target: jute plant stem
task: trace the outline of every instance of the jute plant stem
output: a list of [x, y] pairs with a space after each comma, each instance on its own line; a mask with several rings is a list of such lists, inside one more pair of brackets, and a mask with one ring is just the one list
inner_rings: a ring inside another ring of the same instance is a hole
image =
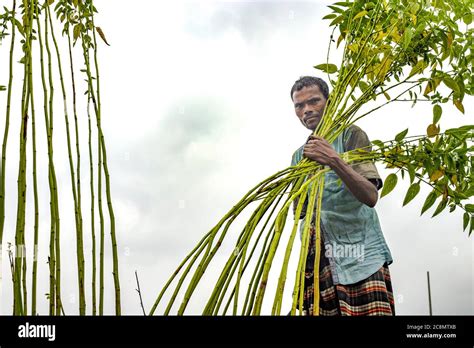
[[[308, 210], [309, 214], [305, 221], [302, 237], [302, 241], [300, 251], [300, 256], [296, 273], [295, 282], [293, 293], [293, 299], [292, 310], [291, 314], [294, 315], [296, 310], [296, 304], [298, 303], [299, 310], [300, 316], [303, 312], [303, 301], [304, 285], [305, 269], [307, 257], [307, 253], [309, 246], [310, 232], [310, 223], [312, 219], [314, 213], [316, 194], [317, 196], [319, 185], [319, 176], [316, 176], [315, 180], [311, 186], [310, 191], [308, 202]], [[317, 246], [314, 247], [317, 249]]]
[[49, 310], [50, 315], [52, 315], [54, 311], [54, 266], [55, 268], [54, 259], [54, 234], [55, 226], [53, 202], [54, 198], [54, 192], [51, 172], [52, 156], [52, 142], [51, 135], [49, 131], [49, 117], [48, 94], [48, 88], [46, 82], [44, 62], [44, 50], [38, 5], [35, 8], [35, 13], [40, 55], [40, 65], [43, 93], [43, 102], [45, 121], [45, 127], [47, 135], [48, 153], [48, 168], [49, 176], [48, 174], [50, 193], [50, 222], [51, 226], [50, 233], [50, 255], [48, 260], [50, 275]]
[[288, 187], [288, 184], [283, 183], [280, 187], [274, 189], [270, 195], [266, 198], [264, 200], [261, 204], [255, 215], [250, 219], [250, 223], [246, 225], [246, 232], [243, 237], [240, 241], [240, 245], [237, 250], [242, 250], [242, 258], [241, 256], [239, 271], [237, 275], [237, 280], [231, 295], [234, 297], [234, 302], [233, 315], [237, 315], [238, 307], [238, 298], [240, 283], [243, 273], [245, 269], [244, 265], [246, 257], [246, 252], [250, 243], [251, 238], [256, 227], [267, 211], [271, 206], [274, 202], [275, 198]]
[[[98, 135], [98, 147], [99, 163], [102, 162], [99, 166], [98, 180], [99, 182], [98, 194], [99, 200], [99, 213], [101, 210], [102, 178], [101, 170], [104, 169], [106, 198], [110, 221], [110, 230], [112, 246], [113, 260], [113, 271], [115, 294], [115, 308], [117, 316], [121, 314], [120, 285], [119, 279], [118, 258], [117, 243], [115, 229], [115, 218], [112, 203], [110, 184], [110, 176], [107, 161], [107, 156], [104, 136], [101, 123], [100, 79], [97, 48], [96, 31], [93, 17], [94, 7], [91, 0], [88, 4], [88, 9], [90, 16], [90, 24], [92, 27], [92, 39], [82, 31], [81, 35], [88, 83], [88, 87], [90, 92], [95, 111]], [[94, 62], [96, 86], [94, 88], [88, 52], [88, 46], [93, 46], [94, 58]], [[101, 264], [101, 291], [99, 307], [100, 314], [103, 307], [103, 261]], [[101, 255], [103, 255], [103, 223], [101, 218]], [[84, 41], [87, 37], [87, 43]]]
[[[190, 298], [198, 283], [213, 257], [221, 245], [224, 238], [232, 222], [243, 209], [252, 201], [259, 196], [260, 191], [255, 187], [242, 199], [240, 203], [236, 205], [226, 217], [214, 228], [209, 240], [208, 247], [192, 278], [184, 296], [183, 301], [177, 313], [182, 315], [188, 303]], [[226, 225], [218, 241], [215, 246], [211, 251], [213, 240], [223, 223], [229, 216], [233, 216]], [[264, 181], [262, 188], [264, 190], [266, 182], [273, 180], [273, 178], [281, 176], [286, 170], [279, 172], [273, 177]]]
[[67, 144], [71, 181], [72, 192], [73, 196], [76, 226], [76, 238], [78, 274], [79, 304], [79, 311], [80, 315], [85, 315], [86, 311], [85, 292], [85, 287], [84, 280], [85, 276], [84, 259], [83, 237], [82, 226], [82, 211], [79, 203], [76, 182], [76, 177], [72, 155], [71, 139], [69, 125], [69, 118], [67, 104], [67, 96], [65, 86], [61, 59], [59, 49], [54, 31], [53, 23], [49, 5], [47, 5], [45, 9], [49, 21], [49, 25], [51, 29], [51, 37], [55, 47], [58, 69], [63, 100]]
[[[243, 313], [247, 312], [247, 316], [250, 314], [254, 305], [254, 299], [257, 289], [257, 285], [261, 278], [262, 277], [266, 261], [271, 254], [270, 252], [272, 248], [278, 229], [274, 227], [276, 227], [276, 221], [274, 221], [271, 227], [263, 246], [261, 255], [260, 256], [251, 281], [249, 285], [243, 309]], [[299, 178], [297, 183], [291, 192], [297, 191], [302, 183], [302, 178]], [[287, 181], [288, 180], [283, 180], [282, 183], [288, 186], [292, 184]], [[271, 236], [271, 243], [267, 249], [266, 246], [270, 236]], [[269, 219], [273, 215], [274, 209], [270, 214]], [[268, 223], [268, 219], [263, 228], [263, 230]], [[249, 295], [252, 294], [252, 296], [249, 302]], [[288, 203], [289, 199], [288, 197], [285, 203]], [[264, 283], [266, 282], [261, 282], [261, 287]], [[280, 200], [283, 196], [280, 196], [279, 199]], [[278, 183], [277, 187], [281, 186]], [[249, 305], [247, 310], [246, 311], [247, 305]], [[226, 311], [225, 309], [224, 315]]]
[[102, 152], [100, 144], [100, 141], [98, 141], [98, 190], [97, 188], [99, 214], [100, 220], [100, 256], [99, 254], [100, 263], [99, 270], [100, 268], [99, 283], [99, 315], [103, 315], [104, 299], [104, 272], [105, 258], [104, 254], [105, 242], [105, 231], [103, 211], [102, 198]]
[[[237, 315], [238, 292], [240, 283], [240, 279], [243, 272], [246, 253], [246, 250], [249, 244], [248, 241], [249, 241], [256, 226], [267, 210], [273, 203], [273, 198], [265, 199], [254, 212], [249, 220], [249, 223], [245, 226], [243, 231], [234, 250], [222, 272], [216, 284], [214, 292], [211, 296], [208, 304], [205, 309], [203, 315], [207, 312], [211, 314], [218, 298], [220, 294], [225, 292], [240, 261], [240, 269], [238, 273], [236, 283], [231, 295], [234, 299], [234, 315]], [[285, 187], [283, 187], [278, 190], [275, 190], [274, 194], [276, 195], [285, 189]]]
[[91, 99], [89, 91], [88, 94], [87, 110], [88, 120], [88, 140], [89, 154], [90, 176], [90, 182], [91, 204], [91, 227], [92, 249], [92, 281], [91, 285], [92, 299], [92, 314], [95, 315], [97, 314], [97, 304], [96, 271], [96, 247], [95, 224], [95, 205], [94, 182], [93, 157], [92, 146], [92, 131], [91, 122], [90, 105]]
[[31, 65], [32, 20], [32, 13], [33, 9], [30, 3], [24, 2], [23, 26], [25, 35], [23, 50], [24, 55], [22, 59], [24, 66], [24, 75], [21, 104], [20, 151], [19, 157], [18, 182], [17, 220], [16, 224], [15, 241], [15, 266], [14, 289], [14, 315], [21, 315], [27, 314], [26, 264], [25, 229], [26, 207], [26, 192], [27, 188], [26, 177], [27, 154], [26, 150], [27, 142], [27, 135], [28, 115], [31, 93], [29, 86]]
[[[270, 178], [263, 181], [257, 185], [244, 196], [219, 222], [213, 229], [204, 236], [198, 244], [186, 257], [164, 286], [157, 299], [151, 309], [149, 315], [153, 315], [165, 292], [179, 272], [189, 259], [194, 255], [190, 263], [184, 272], [178, 284], [174, 294], [165, 312], [169, 312], [169, 311], [179, 289], [187, 274], [198, 257], [207, 245], [209, 248], [216, 233], [226, 221], [237, 213], [242, 205], [246, 205], [251, 201], [252, 197], [251, 195], [257, 196], [258, 193], [253, 192], [260, 188], [262, 192], [265, 185], [275, 178], [282, 176], [289, 170], [287, 169], [279, 172]], [[195, 255], [193, 254], [197, 251], [199, 252]]]
[[270, 246], [269, 252], [265, 260], [262, 278], [256, 296], [255, 303], [252, 314], [255, 315], [259, 315], [262, 307], [264, 295], [267, 287], [269, 274], [272, 264], [285, 224], [289, 208], [291, 203], [304, 192], [314, 179], [314, 177], [306, 181], [305, 183], [301, 184], [302, 180], [298, 180], [295, 186], [298, 190], [296, 193], [292, 194], [278, 213], [275, 222], [275, 235]]
[[[30, 61], [30, 67], [29, 80], [28, 80], [31, 93], [31, 100], [32, 138], [33, 166], [33, 180], [34, 202], [34, 232], [33, 255], [32, 280], [32, 285], [31, 300], [32, 304], [31, 313], [33, 316], [37, 314], [36, 309], [37, 304], [36, 300], [37, 290], [37, 277], [38, 255], [39, 229], [39, 210], [38, 193], [37, 170], [37, 151], [36, 146], [37, 142], [36, 137], [36, 119], [34, 99], [33, 75], [32, 50], [31, 48], [29, 57]], [[32, 4], [33, 8], [31, 11], [32, 15], [31, 22], [31, 26], [33, 26], [33, 17], [38, 5], [36, 0]]]
[[[255, 241], [252, 249], [242, 269], [241, 268], [238, 273], [243, 274], [249, 263], [263, 234], [264, 231], [270, 220], [272, 215], [283, 197], [281, 194], [274, 204], [272, 210], [266, 219], [265, 223]], [[236, 268], [237, 263], [235, 263], [235, 266], [231, 272], [230, 276], [229, 276], [224, 288], [221, 292], [219, 301], [215, 307], [213, 314], [217, 315], [221, 305], [223, 299], [226, 293], [226, 290], [232, 278], [232, 275]], [[224, 309], [223, 314], [225, 315], [234, 295], [236, 291], [237, 283], [233, 289], [230, 295], [227, 303]], [[248, 289], [245, 299], [244, 308], [247, 303], [249, 290]], [[268, 233], [266, 239], [267, 240], [271, 233]], [[255, 276], [255, 271], [251, 281], [252, 282]], [[262, 250], [263, 254], [265, 251], [265, 246]], [[288, 185], [283, 189], [286, 190], [289, 185]], [[206, 311], [202, 314], [206, 314]], [[264, 247], [266, 244], [264, 242]], [[258, 263], [261, 259], [260, 257]]]
[[[10, 49], [9, 60], [9, 77], [7, 89], [7, 99], [6, 108], [5, 125], [2, 146], [2, 154], [0, 186], [0, 279], [2, 272], [2, 267], [1, 262], [3, 251], [3, 236], [5, 220], [5, 193], [6, 159], [6, 155], [8, 139], [10, 119], [11, 104], [11, 100], [13, 84], [13, 65], [16, 29], [15, 21], [14, 21], [16, 10], [16, 0], [13, 0], [13, 4], [11, 16], [11, 20], [10, 20], [12, 29]], [[2, 295], [0, 291], [0, 296]]]
[[[294, 241], [297, 233], [299, 219], [295, 219], [290, 237], [285, 253], [284, 260], [280, 274], [277, 287], [277, 293], [276, 293], [272, 310], [272, 315], [279, 313], [281, 309], [281, 305], [283, 297], [284, 284], [285, 284], [288, 266], [289, 261]], [[302, 192], [299, 197], [298, 204], [295, 213], [296, 216], [300, 216], [302, 211], [303, 206], [306, 198], [306, 193]]]
[[[194, 255], [197, 250], [198, 252], [198, 256], [203, 249], [203, 244], [204, 246], [207, 244], [204, 244], [207, 240], [210, 235], [211, 235], [212, 231], [211, 231], [206, 234], [194, 248], [185, 258], [171, 276], [158, 296], [158, 297], [154, 304], [149, 313], [149, 315], [152, 315], [156, 309], [156, 308], [161, 300], [165, 292], [179, 272], [184, 266], [189, 259]], [[198, 257], [196, 255], [196, 257], [192, 259], [194, 260]], [[192, 265], [193, 261], [191, 261]]]
[[[32, 286], [32, 307], [31, 314], [36, 315], [36, 298], [37, 276], [37, 259], [38, 241], [39, 237], [38, 233], [39, 225], [39, 213], [38, 192], [37, 173], [36, 134], [36, 123], [34, 97], [33, 72], [33, 61], [32, 56], [33, 47], [32, 43], [34, 15], [37, 4], [35, 0], [31, 0], [31, 5], [29, 9], [30, 18], [29, 23], [30, 32], [29, 33], [30, 38], [29, 42], [28, 59], [29, 63], [28, 80], [28, 87], [30, 95], [30, 102], [32, 126], [32, 149], [33, 165], [32, 169], [33, 183], [34, 207], [34, 232], [33, 255]], [[27, 296], [26, 287], [27, 289], [26, 278], [27, 273], [26, 266], [26, 256], [25, 254], [23, 273], [24, 299], [25, 314], [27, 314]], [[23, 244], [26, 245], [26, 241], [23, 235]]]
[[[53, 311], [50, 315], [59, 315], [60, 311], [59, 308], [60, 288], [61, 284], [60, 277], [61, 262], [60, 251], [60, 239], [59, 216], [59, 206], [57, 198], [57, 184], [56, 185], [55, 197], [53, 204], [55, 227], [54, 234], [52, 234], [50, 242], [51, 244], [50, 249], [52, 252], [51, 258], [54, 266], [51, 280], [54, 288], [53, 302], [49, 304], [54, 306]], [[49, 134], [51, 137], [51, 141], [53, 140], [54, 110], [53, 106], [54, 96], [54, 87], [52, 71], [52, 56], [49, 44], [49, 35], [48, 11], [44, 9], [45, 19], [45, 45], [47, 53], [48, 61], [49, 102], [49, 122], [48, 126], [49, 130]], [[58, 183], [55, 176], [55, 172], [51, 171], [52, 183]], [[45, 2], [45, 6], [49, 6], [49, 3]], [[51, 149], [53, 144], [51, 143]], [[54, 184], [53, 185], [53, 191], [54, 189]]]
[[[271, 241], [274, 236], [275, 226], [275, 222], [273, 221], [268, 232], [263, 244], [261, 253], [258, 260], [250, 281], [248, 287], [242, 312], [242, 315], [250, 315], [252, 311], [253, 305], [259, 282], [263, 273], [264, 261], [267, 256], [268, 255]], [[223, 312], [224, 316], [226, 311]], [[280, 199], [283, 197], [281, 195]], [[272, 210], [272, 215], [274, 213]]]
[[56, 311], [58, 299], [60, 304], [60, 296], [56, 292], [57, 287], [56, 276], [56, 239], [60, 224], [58, 206], [58, 193], [56, 175], [54, 164], [53, 139], [53, 133], [51, 119], [51, 107], [52, 103], [48, 96], [54, 92], [50, 72], [49, 77], [50, 83], [48, 87], [46, 76], [46, 70], [44, 60], [44, 48], [46, 48], [48, 56], [48, 71], [51, 71], [51, 54], [49, 50], [48, 39], [48, 25], [47, 18], [45, 18], [45, 25], [44, 42], [42, 35], [38, 6], [35, 10], [40, 53], [40, 58], [41, 76], [43, 88], [44, 104], [45, 128], [47, 136], [48, 158], [48, 175], [50, 194], [50, 218], [51, 228], [50, 232], [49, 255], [48, 260], [50, 272], [49, 311], [50, 315], [60, 314]]
[[[77, 110], [77, 102], [76, 87], [74, 69], [74, 64], [72, 52], [72, 46], [69, 27], [67, 31], [68, 45], [69, 57], [71, 77], [73, 104], [73, 108], [75, 128], [76, 150], [77, 195], [77, 204], [79, 208], [80, 216], [80, 232], [81, 246], [80, 250], [82, 254], [80, 261], [84, 267], [83, 235], [82, 203], [81, 192], [81, 172], [80, 167], [81, 163], [80, 146], [79, 130]], [[94, 233], [92, 233], [93, 243], [93, 273], [94, 271], [93, 279], [95, 279], [95, 238]], [[92, 290], [93, 296], [93, 314], [95, 314], [96, 300], [96, 294], [94, 286]], [[82, 287], [84, 289], [85, 285], [85, 274], [83, 274]], [[84, 311], [85, 315], [85, 291], [83, 289]], [[94, 198], [91, 199], [93, 205]], [[92, 215], [92, 224], [94, 223]], [[89, 97], [88, 99], [88, 106], [89, 104]]]
[[[321, 220], [322, 202], [324, 186], [324, 177], [321, 177], [318, 182], [318, 193], [316, 205], [316, 215], [315, 238], [315, 245], [319, 247], [315, 247], [315, 257], [313, 269], [314, 270], [313, 287], [315, 294], [320, 294], [319, 285], [319, 270], [321, 250], [320, 246], [321, 234]], [[319, 316], [319, 295], [313, 296], [313, 315]], [[301, 286], [304, 287], [304, 280]]]
[[[234, 299], [233, 314], [236, 315], [238, 306], [238, 295], [241, 277], [243, 272], [243, 268], [246, 256], [246, 251], [248, 247], [250, 239], [255, 228], [255, 227], [273, 203], [272, 198], [268, 199], [264, 199], [257, 209], [253, 213], [244, 229], [239, 237], [237, 246], [232, 254], [223, 270], [215, 287], [220, 290], [226, 290], [228, 286], [225, 286], [224, 289], [220, 289], [226, 278], [230, 281], [232, 278], [233, 274], [240, 264], [240, 267], [234, 288], [231, 295]], [[274, 195], [276, 195], [284, 189], [284, 187], [275, 189]], [[229, 273], [229, 268], [233, 268]], [[216, 298], [219, 293], [216, 293]], [[235, 267], [232, 264], [234, 263]]]
[[[52, 171], [55, 190], [55, 199], [54, 206], [56, 226], [54, 240], [55, 262], [55, 272], [54, 276], [55, 292], [55, 314], [60, 315], [62, 309], [61, 294], [61, 253], [60, 246], [61, 244], [59, 203], [57, 183], [56, 172]], [[45, 42], [48, 55], [48, 77], [50, 89], [49, 100], [49, 124], [51, 139], [53, 139], [54, 117], [54, 88], [52, 54], [49, 45], [48, 30], [49, 16], [50, 18], [49, 7], [49, 3], [45, 1], [45, 29], [46, 27], [45, 36]], [[50, 28], [52, 33], [53, 28]]]
[[[242, 314], [250, 315], [254, 301], [254, 297], [256, 292], [256, 288], [263, 272], [264, 262], [269, 253], [270, 245], [268, 245], [269, 240], [271, 242], [275, 236], [275, 221], [273, 221], [265, 238], [261, 252], [247, 290], [243, 307]], [[268, 216], [266, 221], [257, 239], [244, 267], [240, 271], [242, 275], [250, 261], [254, 251], [256, 248], [262, 234], [263, 234], [266, 227], [271, 220], [272, 216], [274, 213], [284, 195], [278, 195], [278, 199], [272, 210]], [[225, 315], [232, 299], [233, 298], [236, 285], [233, 290], [226, 306], [222, 314]], [[291, 185], [287, 183], [284, 192]], [[224, 292], [221, 296], [225, 296]], [[217, 310], [216, 310], [215, 314], [217, 314]]]
[[[97, 167], [98, 187], [97, 191], [100, 229], [99, 264], [99, 315], [103, 315], [104, 297], [104, 266], [105, 260], [104, 256], [105, 238], [105, 223], [103, 211], [102, 196], [103, 189], [102, 184], [102, 179], [103, 155], [100, 138], [100, 131], [99, 133], [100, 126], [98, 122], [97, 126], [98, 132], [97, 146], [98, 156], [97, 154], [98, 160]], [[88, 93], [93, 103], [97, 121], [98, 110], [97, 103], [92, 82], [93, 79], [91, 70], [90, 61], [89, 49], [86, 44], [85, 40], [83, 35], [82, 42], [83, 52], [87, 75], [88, 83]]]
[[[112, 203], [110, 179], [110, 174], [108, 168], [106, 146], [101, 123], [101, 104], [100, 83], [100, 79], [98, 59], [98, 54], [96, 34], [96, 30], [93, 30], [94, 54], [94, 62], [96, 74], [97, 111], [96, 111], [98, 131], [100, 138], [100, 144], [102, 149], [103, 159], [103, 163], [105, 178], [107, 203], [110, 221], [110, 232], [112, 245], [113, 265], [113, 271], [115, 294], [115, 303], [116, 315], [121, 315], [121, 298], [120, 291], [119, 268], [117, 241], [115, 227], [115, 216]], [[95, 29], [94, 18], [94, 10], [93, 1], [91, 0], [91, 19], [93, 28]]]

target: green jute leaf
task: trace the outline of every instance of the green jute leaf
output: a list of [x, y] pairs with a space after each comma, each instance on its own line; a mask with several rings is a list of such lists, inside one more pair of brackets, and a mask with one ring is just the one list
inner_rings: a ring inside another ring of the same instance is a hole
[[80, 24], [78, 24], [74, 26], [73, 32], [73, 36], [74, 40], [77, 40], [79, 37], [81, 32], [81, 28]]
[[433, 217], [437, 216], [439, 214], [445, 209], [447, 205], [448, 199], [444, 198], [442, 200], [437, 207], [433, 215], [431, 216]]
[[428, 137], [433, 137], [440, 133], [440, 129], [434, 124], [432, 124], [427, 127], [427, 133]]
[[330, 74], [337, 72], [337, 66], [333, 64], [329, 64], [323, 63], [325, 64], [320, 64], [313, 67], [317, 69], [318, 69]]
[[393, 173], [386, 177], [385, 183], [382, 189], [381, 194], [381, 198], [385, 196], [391, 192], [395, 187], [397, 183], [398, 179], [397, 175]]
[[467, 212], [474, 213], [474, 204], [466, 204], [464, 207]]
[[369, 85], [365, 82], [361, 80], [358, 84], [360, 88], [363, 93], [368, 89], [369, 89]]
[[470, 216], [469, 213], [465, 212], [463, 215], [463, 231], [465, 231], [468, 225], [470, 220]]
[[455, 93], [460, 94], [460, 89], [458, 84], [452, 78], [448, 77], [444, 77], [443, 79], [443, 83], [449, 88], [455, 92]]
[[403, 36], [403, 47], [406, 49], [409, 45], [412, 39], [413, 33], [413, 32], [409, 27], [405, 32]]
[[15, 19], [14, 20], [16, 25], [18, 29], [22, 36], [26, 36], [25, 35], [23, 26], [19, 20]]
[[453, 103], [460, 112], [464, 114], [465, 112], [464, 106], [461, 101], [462, 100], [457, 99], [453, 101]]
[[422, 60], [421, 60], [417, 62], [417, 64], [413, 67], [408, 76], [408, 78], [412, 77], [412, 76], [422, 72], [424, 70], [425, 66], [425, 62]]
[[335, 12], [340, 13], [344, 13], [344, 10], [335, 6], [329, 5], [328, 7], [332, 9]]
[[354, 16], [353, 20], [359, 19], [360, 18], [366, 15], [367, 13], [368, 15], [368, 11], [364, 10], [360, 12], [355, 16]]
[[402, 141], [404, 139], [408, 132], [408, 127], [407, 129], [401, 132], [395, 136], [395, 140], [398, 142]]
[[413, 182], [415, 178], [415, 169], [413, 165], [409, 164], [408, 163], [407, 168], [410, 178], [410, 183], [414, 183]]
[[433, 124], [437, 124], [439, 121], [441, 117], [442, 113], [442, 107], [438, 104], [437, 104], [433, 106]]
[[473, 14], [471, 13], [469, 13], [463, 16], [463, 20], [466, 25], [470, 25], [472, 22]]
[[373, 144], [381, 148], [385, 147], [384, 146], [384, 143], [382, 141], [378, 140], [373, 140], [372, 143]]
[[474, 229], [474, 216], [471, 216], [470, 227], [469, 233], [468, 236], [470, 236]]
[[420, 184], [418, 183], [413, 183], [409, 188], [403, 202], [403, 206], [407, 205], [408, 203], [414, 199], [419, 192], [420, 190]]
[[332, 13], [333, 14], [329, 14], [323, 17], [322, 19], [332, 19], [338, 16], [336, 14]]
[[467, 126], [463, 126], [456, 128], [452, 128], [445, 131], [444, 133], [448, 135], [453, 135], [457, 133], [461, 135], [463, 135], [473, 130], [474, 130], [474, 125], [465, 125]]
[[422, 208], [420, 216], [425, 212], [435, 203], [437, 196], [438, 195], [434, 192], [436, 191], [432, 191], [427, 197]]
[[347, 1], [345, 2], [337, 2], [333, 4], [337, 6], [347, 7], [350, 7], [354, 4], [351, 2]]
[[333, 26], [338, 24], [344, 20], [344, 16], [340, 15], [342, 16], [339, 16], [332, 21], [329, 26]]

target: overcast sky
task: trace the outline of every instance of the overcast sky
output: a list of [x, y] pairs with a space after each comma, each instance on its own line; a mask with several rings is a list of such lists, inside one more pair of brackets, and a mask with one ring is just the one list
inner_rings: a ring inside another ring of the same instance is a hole
[[[311, 66], [324, 62], [330, 33], [327, 21], [320, 21], [327, 12], [328, 1], [201, 1], [152, 1], [96, 0], [99, 13], [95, 21], [104, 31], [111, 46], [100, 45], [103, 126], [106, 139], [118, 236], [123, 314], [141, 314], [134, 273], [138, 271], [145, 306], [148, 312], [165, 282], [192, 248], [246, 192], [258, 182], [289, 165], [292, 153], [303, 143], [308, 133], [295, 116], [289, 93], [293, 83], [299, 76], [318, 74]], [[408, 183], [403, 181], [393, 193], [379, 201], [376, 208], [394, 261], [390, 267], [398, 315], [428, 314], [426, 271], [430, 271], [433, 309], [434, 314], [474, 314], [473, 239], [462, 233], [462, 212], [443, 213], [431, 220], [428, 213], [420, 217], [421, 207], [429, 190], [425, 188], [406, 208], [401, 207]], [[74, 221], [61, 102], [57, 98], [56, 162], [61, 192], [61, 207], [63, 270], [63, 300], [66, 314], [78, 313]], [[413, 109], [406, 103], [394, 104], [357, 123], [372, 139], [389, 140], [409, 126], [409, 135], [423, 134], [432, 117], [431, 105], [417, 104]], [[12, 121], [7, 172], [7, 219], [4, 241], [0, 314], [11, 313], [11, 292], [10, 271], [6, 261], [6, 243], [14, 241], [19, 118]], [[47, 314], [47, 302], [44, 295], [49, 289], [47, 263], [49, 202], [46, 171], [47, 165], [45, 138], [39, 135], [42, 148], [41, 201], [43, 212], [40, 228], [42, 235], [39, 259], [39, 313]], [[227, 254], [218, 256], [191, 301], [186, 313], [199, 314], [205, 304], [218, 270], [223, 267]], [[450, 105], [445, 106], [441, 124], [443, 129], [472, 123], [473, 100], [465, 99], [466, 116]], [[84, 195], [88, 198], [87, 127], [84, 104], [80, 104], [84, 180]], [[106, 273], [106, 313], [114, 313], [113, 282], [109, 257]], [[282, 311], [285, 315], [290, 308], [295, 262], [292, 258]], [[7, 40], [0, 48], [1, 55], [0, 84], [7, 84]], [[90, 284], [90, 229], [86, 229], [86, 273]], [[264, 309], [269, 312], [274, 291], [272, 287], [267, 293]], [[31, 204], [28, 219], [27, 243], [32, 244]], [[90, 223], [88, 209], [83, 206], [85, 226]], [[380, 175], [384, 178], [391, 172], [378, 165]], [[106, 233], [106, 251], [110, 256], [109, 237]], [[88, 313], [90, 313], [90, 290], [88, 286]], [[277, 278], [279, 270], [274, 269], [270, 276]], [[233, 250], [232, 241], [222, 249]], [[236, 237], [240, 229], [234, 229], [231, 236]], [[294, 255], [301, 246], [297, 240]]]

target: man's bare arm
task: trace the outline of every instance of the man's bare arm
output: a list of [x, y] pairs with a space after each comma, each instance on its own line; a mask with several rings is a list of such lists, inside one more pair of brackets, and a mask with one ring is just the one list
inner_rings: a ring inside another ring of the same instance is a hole
[[339, 177], [344, 183], [349, 191], [361, 202], [365, 204], [370, 207], [374, 207], [378, 200], [378, 192], [376, 186], [371, 182], [367, 179], [355, 171], [350, 165], [343, 161], [340, 157], [336, 157], [331, 159], [330, 163], [328, 164], [336, 173]]

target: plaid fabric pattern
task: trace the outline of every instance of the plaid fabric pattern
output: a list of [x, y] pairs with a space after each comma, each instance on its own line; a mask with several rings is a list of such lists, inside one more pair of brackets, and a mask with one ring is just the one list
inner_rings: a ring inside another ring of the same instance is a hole
[[[334, 286], [329, 262], [324, 253], [324, 246], [321, 234], [320, 280], [320, 308], [319, 315], [324, 316], [362, 316], [375, 315], [390, 316], [395, 315], [394, 300], [389, 270], [387, 265], [385, 264], [375, 273], [366, 279], [354, 284], [346, 285], [339, 284]], [[313, 315], [314, 277], [313, 269], [314, 265], [315, 249], [315, 235], [314, 226], [310, 230], [310, 237], [309, 250], [306, 262], [305, 282], [304, 291], [304, 315]]]

